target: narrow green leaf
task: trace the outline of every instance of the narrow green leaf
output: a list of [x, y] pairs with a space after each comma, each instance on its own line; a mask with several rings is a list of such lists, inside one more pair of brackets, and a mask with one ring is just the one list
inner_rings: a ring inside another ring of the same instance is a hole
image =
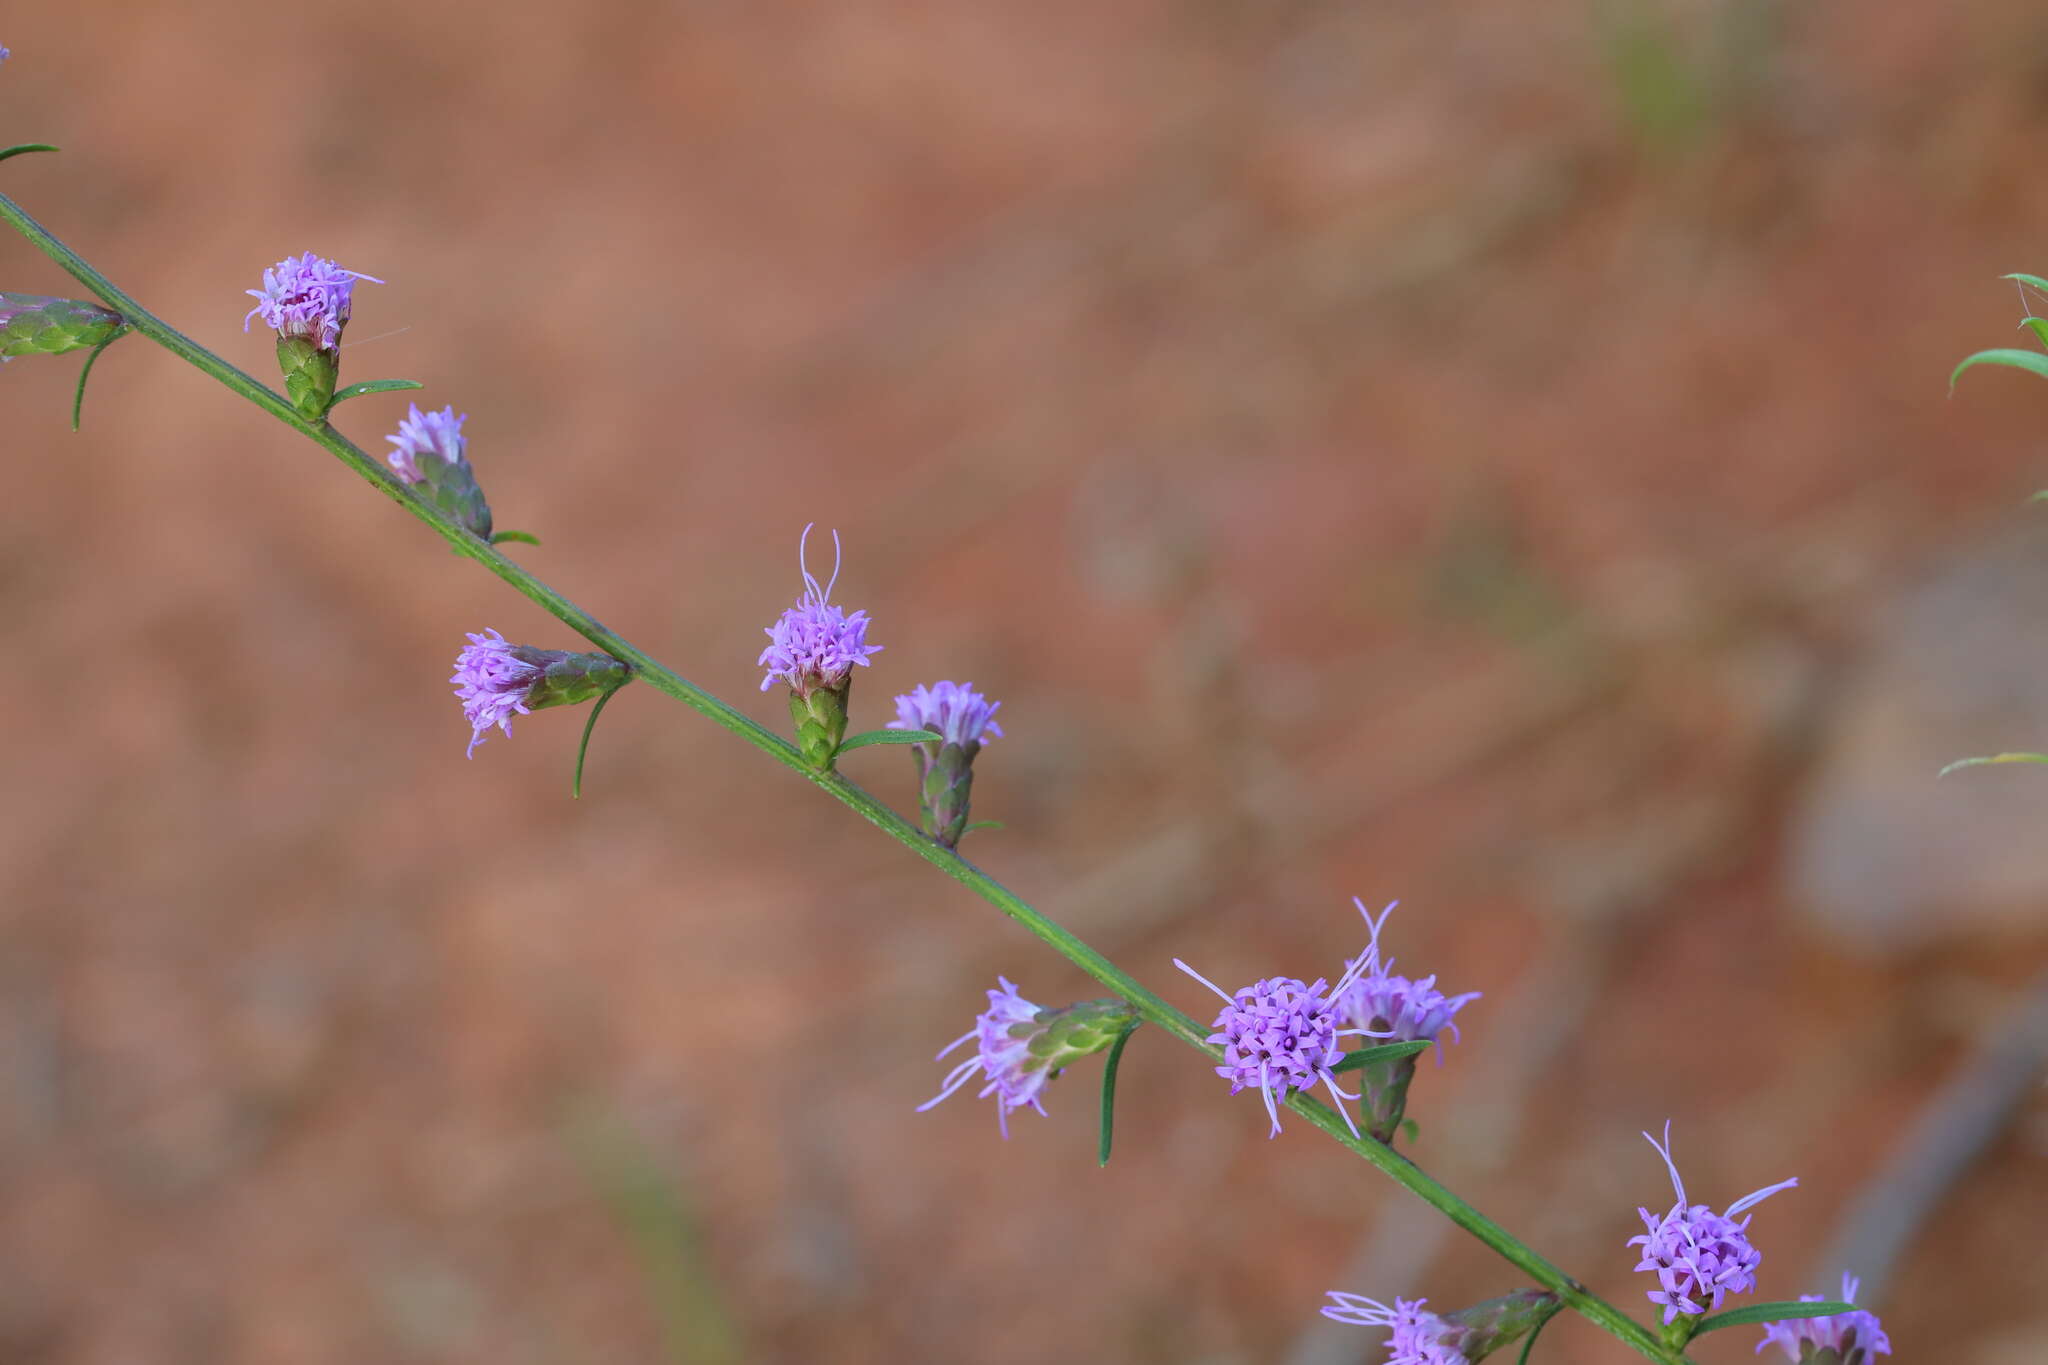
[[496, 531], [490, 538], [490, 543], [494, 545], [511, 542], [515, 542], [538, 546], [542, 543], [535, 534], [516, 530]]
[[1419, 1139], [1419, 1123], [1413, 1117], [1403, 1118], [1399, 1128], [1412, 1146]]
[[881, 729], [861, 733], [846, 739], [838, 747], [837, 753], [875, 745], [900, 745], [925, 742], [934, 742], [942, 740], [943, 736], [927, 730], [904, 730]]
[[1941, 769], [1937, 776], [1941, 777], [1959, 769], [1976, 766], [2020, 763], [2035, 764], [2048, 764], [2048, 755], [2022, 752], [2008, 752], [1989, 756], [1970, 757], [1952, 762]]
[[1517, 1365], [1527, 1365], [1537, 1339], [1552, 1318], [1556, 1316], [1556, 1310], [1545, 1315], [1530, 1332], [1517, 1359]]
[[2022, 320], [2021, 326], [2030, 331], [2036, 339], [2044, 348], [2048, 348], [2048, 319], [2030, 316]]
[[1003, 821], [989, 820], [971, 822], [964, 827], [962, 833], [983, 829], [999, 830], [1005, 827]]
[[2014, 281], [2048, 292], [2048, 280], [2044, 280], [2039, 276], [2023, 273], [2010, 273], [1999, 277], [2006, 280]]
[[2048, 377], [2048, 357], [2031, 351], [2009, 348], [1998, 348], [1978, 352], [1968, 357], [1955, 368], [1951, 375], [1951, 393], [1959, 376], [1966, 370], [1978, 364], [1994, 364], [2024, 370], [2042, 377]]
[[1856, 1311], [1853, 1304], [1837, 1301], [1803, 1301], [1799, 1302], [1776, 1302], [1752, 1305], [1704, 1318], [1698, 1324], [1692, 1335], [1696, 1337], [1723, 1328], [1795, 1319], [1833, 1316]]
[[599, 715], [619, 689], [615, 687], [600, 695], [593, 704], [581, 737], [572, 784], [572, 799], [579, 799], [586, 755], [591, 736]]
[[1372, 1047], [1350, 1053], [1330, 1069], [1334, 1074], [1358, 1069], [1376, 1063], [1397, 1060], [1417, 1054], [1434, 1045], [1430, 1040], [1400, 1042]]
[[81, 368], [77, 382], [71, 419], [71, 428], [75, 434], [80, 428], [83, 398], [88, 377], [100, 354], [129, 330], [124, 326], [89, 352]]
[[1116, 1080], [1121, 1057], [1125, 1046], [1142, 1021], [1134, 1018], [1120, 1033], [1108, 1052], [1104, 1063], [1098, 1158], [1100, 1166], [1107, 1166], [1111, 1151]]
[[395, 379], [365, 381], [350, 385], [336, 392], [329, 405], [329, 409], [349, 399], [367, 394], [396, 391], [417, 390], [425, 387], [418, 381]]
[[2048, 501], [2048, 489], [2044, 489], [2033, 494], [2028, 500], [2030, 502], [2039, 502]]
[[0, 150], [0, 161], [4, 161], [10, 158], [27, 153], [42, 152], [58, 152], [60, 148], [47, 144], [16, 144]]

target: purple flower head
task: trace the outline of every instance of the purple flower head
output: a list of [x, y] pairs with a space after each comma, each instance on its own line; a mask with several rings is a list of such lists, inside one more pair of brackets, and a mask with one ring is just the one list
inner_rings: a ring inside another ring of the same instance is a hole
[[[1859, 1310], [1834, 1316], [1789, 1320], [1766, 1324], [1764, 1340], [1757, 1345], [1758, 1352], [1776, 1342], [1792, 1361], [1805, 1361], [1821, 1350], [1833, 1350], [1843, 1365], [1867, 1365], [1878, 1354], [1891, 1354], [1890, 1344], [1875, 1314]], [[1860, 1284], [1856, 1278], [1844, 1273], [1840, 1301], [1853, 1303]], [[1822, 1295], [1801, 1295], [1801, 1302], [1822, 1301]]]
[[1368, 1034], [1363, 1027], [1343, 1027], [1337, 1003], [1353, 985], [1366, 959], [1360, 958], [1332, 988], [1320, 977], [1312, 985], [1295, 978], [1265, 978], [1231, 996], [1177, 958], [1175, 966], [1215, 992], [1226, 1003], [1213, 1022], [1216, 1031], [1206, 1041], [1223, 1046], [1224, 1061], [1215, 1071], [1232, 1082], [1231, 1094], [1253, 1086], [1262, 1092], [1272, 1125], [1269, 1137], [1281, 1132], [1277, 1108], [1291, 1093], [1306, 1091], [1320, 1080], [1338, 1100], [1336, 1107], [1356, 1137], [1357, 1128], [1343, 1102], [1360, 1098], [1339, 1088], [1333, 1070], [1346, 1051], [1338, 1039]]
[[985, 737], [1002, 737], [1002, 728], [991, 718], [1002, 702], [992, 702], [973, 690], [971, 682], [956, 683], [942, 680], [928, 687], [919, 684], [912, 692], [895, 697], [899, 719], [887, 723], [885, 728], [905, 730], [925, 729], [939, 733], [946, 744], [963, 746], [982, 742]]
[[1697, 1315], [1720, 1308], [1728, 1293], [1748, 1293], [1755, 1287], [1755, 1271], [1762, 1257], [1745, 1236], [1750, 1219], [1735, 1222], [1736, 1217], [1777, 1192], [1797, 1186], [1794, 1178], [1761, 1189], [1732, 1204], [1719, 1215], [1705, 1205], [1690, 1205], [1671, 1153], [1668, 1120], [1662, 1144], [1646, 1133], [1642, 1134], [1662, 1156], [1670, 1173], [1676, 1197], [1673, 1207], [1661, 1217], [1639, 1207], [1648, 1231], [1626, 1243], [1643, 1248], [1642, 1259], [1633, 1269], [1655, 1271], [1661, 1286], [1646, 1297], [1665, 1308], [1663, 1320], [1667, 1325], [1680, 1315]]
[[527, 696], [543, 670], [516, 655], [515, 650], [497, 631], [488, 629], [484, 634], [469, 633], [470, 644], [459, 653], [451, 680], [473, 730], [468, 757], [494, 725], [510, 736], [512, 715], [530, 714]]
[[1328, 1291], [1333, 1302], [1320, 1310], [1325, 1317], [1352, 1325], [1388, 1327], [1391, 1331], [1386, 1365], [1468, 1365], [1468, 1358], [1456, 1346], [1444, 1343], [1445, 1335], [1462, 1336], [1457, 1326], [1423, 1308], [1427, 1299], [1405, 1300], [1397, 1298], [1391, 1308], [1370, 1298], [1337, 1291]]
[[450, 406], [437, 411], [424, 413], [413, 403], [408, 415], [400, 424], [397, 434], [386, 438], [395, 448], [388, 456], [389, 463], [403, 482], [409, 485], [419, 484], [424, 477], [418, 461], [421, 454], [429, 454], [449, 465], [466, 465], [466, 440], [461, 429], [467, 418], [467, 414], [459, 414]]
[[1448, 1029], [1456, 1041], [1460, 1035], [1452, 1017], [1467, 1004], [1482, 997], [1478, 991], [1448, 997], [1435, 988], [1436, 975], [1415, 979], [1393, 974], [1393, 959], [1380, 957], [1379, 932], [1398, 902], [1389, 903], [1376, 919], [1356, 897], [1354, 902], [1369, 927], [1370, 941], [1365, 957], [1346, 965], [1357, 971], [1356, 980], [1340, 1001], [1345, 1019], [1353, 1026], [1393, 1041], [1436, 1041], [1439, 1064], [1443, 1058], [1439, 1034]]
[[0, 63], [4, 63], [11, 55], [10, 50], [3, 46], [0, 46]]
[[952, 1095], [978, 1073], [988, 1079], [979, 1095], [997, 1097], [999, 1127], [1007, 1140], [1007, 1114], [1014, 1109], [1028, 1106], [1045, 1115], [1039, 1096], [1055, 1069], [1031, 1053], [1031, 1041], [1043, 1031], [1040, 1027], [1041, 1008], [1020, 996], [1016, 985], [999, 976], [1000, 990], [988, 990], [989, 1009], [977, 1017], [974, 1028], [942, 1049], [934, 1060], [942, 1059], [969, 1040], [977, 1041], [977, 1053], [956, 1065], [945, 1078], [940, 1093], [917, 1109], [923, 1113]]
[[281, 337], [311, 338], [321, 351], [334, 351], [338, 346], [341, 333], [351, 314], [353, 285], [357, 280], [384, 281], [338, 267], [336, 263], [309, 252], [298, 258], [288, 257], [264, 272], [262, 289], [244, 291], [259, 301], [245, 318], [245, 333], [251, 320], [259, 316]]
[[865, 610], [848, 614], [829, 600], [839, 572], [839, 537], [834, 531], [835, 569], [831, 579], [821, 587], [804, 562], [804, 545], [812, 527], [808, 524], [800, 543], [800, 569], [806, 588], [794, 607], [785, 610], [772, 627], [764, 629], [771, 642], [756, 662], [767, 671], [760, 688], [767, 691], [779, 678], [803, 698], [820, 689], [836, 689], [846, 682], [853, 666], [868, 666], [868, 657], [883, 647], [864, 643], [869, 620]]

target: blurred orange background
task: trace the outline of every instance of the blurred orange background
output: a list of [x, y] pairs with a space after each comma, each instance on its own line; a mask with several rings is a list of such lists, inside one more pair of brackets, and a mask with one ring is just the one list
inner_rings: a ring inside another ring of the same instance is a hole
[[[1765, 1298], [1833, 1289], [1843, 1261], [1866, 1272], [1901, 1362], [2048, 1359], [2048, 1114], [2019, 1020], [2048, 964], [2048, 777], [2018, 768], [1933, 777], [1956, 756], [2048, 745], [2048, 524], [2022, 500], [2047, 480], [2048, 388], [2006, 370], [1946, 379], [1966, 352], [2022, 342], [2008, 270], [2048, 271], [2048, 24], [2035, 4], [1160, 3], [749, 5], [722, 1], [276, 6], [196, 0], [11, 7], [0, 138], [66, 148], [6, 164], [0, 187], [166, 319], [266, 379], [269, 339], [240, 325], [264, 266], [309, 249], [388, 282], [359, 287], [342, 381], [406, 375], [460, 410], [499, 523], [545, 540], [513, 553], [626, 636], [780, 730], [782, 699], [756, 691], [761, 630], [796, 594], [798, 530], [836, 525], [848, 549], [839, 595], [887, 649], [855, 687], [857, 728], [915, 682], [967, 677], [1001, 700], [1007, 735], [982, 755], [970, 855], [1188, 1010], [1213, 1009], [1175, 955], [1223, 982], [1335, 974], [1363, 940], [1349, 897], [1401, 901], [1388, 941], [1403, 968], [1486, 994], [1414, 1094], [1415, 1159], [1569, 1270], [1648, 1317], [1627, 1239], [1669, 1186], [1639, 1132], [1671, 1117], [1690, 1193], [1717, 1206], [1793, 1173], [1804, 1183], [1756, 1212]], [[1047, 1005], [1097, 993], [1058, 957], [813, 790], [648, 688], [623, 693], [597, 729], [583, 801], [567, 799], [580, 714], [537, 714], [476, 751], [444, 680], [465, 630], [577, 643], [311, 446], [140, 338], [101, 360], [75, 437], [65, 427], [77, 357], [17, 361], [0, 378], [0, 622], [13, 679], [0, 849], [0, 1361], [76, 1363], [1071, 1361], [1321, 1365], [1380, 1358], [1379, 1334], [1319, 1322], [1327, 1288], [1455, 1305], [1517, 1286], [1515, 1273], [1303, 1124], [1268, 1143], [1262, 1107], [1154, 1030], [1125, 1056], [1116, 1160], [1095, 1169], [1096, 1064], [1075, 1069], [1004, 1143], [971, 1093], [916, 1115], [998, 972]], [[1970, 1073], [1995, 1099], [1975, 1135], [1917, 1128]], [[845, 766], [899, 807], [914, 803], [909, 758], [871, 749]], [[380, 452], [407, 400], [382, 394], [342, 408], [337, 425]], [[6, 234], [0, 287], [71, 293], [56, 267]], [[1634, 1358], [1567, 1317], [1535, 1360]], [[1947, 1166], [1921, 1219], [1890, 1171], [1906, 1150]], [[1700, 1362], [1752, 1360], [1747, 1329], [1701, 1342]]]

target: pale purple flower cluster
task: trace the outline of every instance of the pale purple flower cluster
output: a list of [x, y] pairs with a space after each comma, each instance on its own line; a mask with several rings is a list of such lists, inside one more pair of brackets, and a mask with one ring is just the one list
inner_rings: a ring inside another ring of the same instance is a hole
[[945, 1078], [940, 1093], [917, 1109], [923, 1113], [952, 1095], [978, 1073], [988, 1078], [979, 1096], [996, 1096], [1000, 1129], [1007, 1140], [1007, 1114], [1014, 1109], [1030, 1106], [1045, 1115], [1040, 1096], [1053, 1070], [1031, 1055], [1030, 1044], [1040, 1031], [1038, 1023], [1042, 1008], [1020, 996], [1015, 984], [999, 976], [1000, 990], [988, 990], [989, 1009], [976, 1017], [975, 1027], [939, 1051], [935, 1060], [941, 1059], [972, 1039], [977, 1042], [976, 1054], [957, 1064]]
[[[1821, 1350], [1834, 1350], [1842, 1365], [1868, 1365], [1875, 1355], [1893, 1353], [1877, 1316], [1867, 1311], [1859, 1310], [1834, 1316], [1787, 1320], [1764, 1325], [1765, 1338], [1756, 1348], [1759, 1352], [1775, 1342], [1791, 1361], [1802, 1361]], [[1853, 1304], [1860, 1282], [1845, 1272], [1839, 1300]], [[1801, 1295], [1801, 1302], [1821, 1302], [1823, 1295]]]
[[1332, 989], [1322, 977], [1311, 985], [1294, 978], [1265, 978], [1231, 996], [1177, 958], [1174, 965], [1212, 990], [1227, 1003], [1211, 1025], [1217, 1030], [1206, 1041], [1223, 1046], [1224, 1061], [1215, 1071], [1232, 1082], [1231, 1094], [1254, 1087], [1261, 1091], [1272, 1123], [1269, 1137], [1281, 1132], [1277, 1106], [1293, 1093], [1308, 1090], [1320, 1080], [1338, 1100], [1336, 1107], [1356, 1137], [1357, 1129], [1344, 1102], [1360, 1098], [1338, 1088], [1333, 1070], [1346, 1051], [1338, 1039], [1367, 1034], [1362, 1027], [1342, 1027], [1338, 1004], [1355, 981], [1366, 960], [1361, 957]]
[[11, 55], [11, 51], [5, 47], [0, 45], [0, 63], [4, 63]]
[[245, 333], [251, 320], [259, 316], [282, 337], [311, 338], [321, 350], [336, 350], [343, 327], [351, 316], [353, 284], [360, 279], [383, 284], [379, 279], [338, 267], [336, 263], [309, 252], [298, 258], [286, 258], [265, 271], [262, 288], [244, 291], [259, 301], [245, 318]]
[[1670, 1150], [1670, 1124], [1666, 1122], [1664, 1143], [1644, 1133], [1668, 1166], [1677, 1199], [1672, 1208], [1660, 1217], [1639, 1207], [1648, 1232], [1631, 1239], [1626, 1245], [1642, 1247], [1642, 1258], [1635, 1270], [1656, 1272], [1661, 1287], [1646, 1294], [1652, 1302], [1663, 1306], [1666, 1325], [1681, 1315], [1697, 1315], [1720, 1308], [1728, 1293], [1747, 1293], [1755, 1288], [1755, 1271], [1762, 1258], [1745, 1235], [1750, 1219], [1735, 1220], [1737, 1216], [1775, 1193], [1798, 1185], [1796, 1178], [1765, 1187], [1731, 1204], [1725, 1212], [1717, 1214], [1705, 1205], [1690, 1205]]
[[992, 702], [973, 690], [971, 682], [956, 683], [942, 680], [930, 686], [918, 685], [912, 692], [895, 697], [898, 719], [887, 723], [885, 728], [905, 730], [930, 730], [941, 735], [944, 743], [963, 746], [982, 742], [985, 737], [1002, 737], [1001, 727], [991, 718], [1002, 702]]
[[469, 633], [470, 644], [459, 653], [451, 680], [474, 732], [467, 751], [469, 757], [494, 725], [510, 736], [512, 716], [530, 714], [526, 698], [541, 669], [515, 655], [514, 648], [497, 631], [488, 629], [484, 634]]
[[388, 455], [388, 461], [401, 480], [408, 485], [418, 484], [424, 478], [418, 462], [421, 454], [429, 454], [450, 465], [466, 464], [466, 440], [461, 432], [468, 415], [457, 414], [451, 406], [432, 412], [423, 412], [413, 403], [407, 417], [401, 421], [397, 434], [385, 438], [396, 448]]
[[1390, 1041], [1430, 1041], [1438, 1043], [1438, 1057], [1441, 1062], [1440, 1034], [1448, 1028], [1455, 1041], [1459, 1035], [1453, 1016], [1467, 1004], [1482, 997], [1478, 991], [1448, 997], [1435, 988], [1436, 975], [1415, 979], [1393, 974], [1393, 958], [1381, 959], [1379, 943], [1380, 930], [1398, 902], [1390, 903], [1376, 919], [1356, 897], [1354, 902], [1369, 927], [1370, 943], [1365, 957], [1348, 965], [1357, 973], [1355, 983], [1341, 995], [1340, 1006], [1346, 1020], [1354, 1027]]
[[1467, 1357], [1456, 1347], [1444, 1344], [1442, 1339], [1453, 1325], [1425, 1309], [1426, 1299], [1404, 1300], [1397, 1297], [1392, 1308], [1370, 1298], [1338, 1291], [1327, 1292], [1333, 1303], [1320, 1310], [1327, 1318], [1352, 1325], [1388, 1327], [1391, 1331], [1386, 1365], [1468, 1365]]
[[794, 607], [785, 610], [775, 623], [764, 630], [771, 642], [756, 662], [767, 671], [760, 688], [767, 691], [778, 679], [805, 698], [818, 689], [835, 689], [844, 684], [853, 666], [868, 666], [868, 657], [884, 647], [864, 643], [869, 620], [865, 610], [849, 614], [829, 601], [838, 573], [838, 537], [835, 530], [835, 569], [832, 579], [821, 587], [803, 563], [804, 545], [811, 527], [807, 525], [800, 546], [800, 568], [806, 588]]

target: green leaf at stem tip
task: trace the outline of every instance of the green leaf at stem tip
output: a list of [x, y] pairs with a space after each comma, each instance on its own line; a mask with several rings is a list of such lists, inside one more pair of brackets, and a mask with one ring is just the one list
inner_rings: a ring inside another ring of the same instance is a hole
[[2031, 332], [2035, 338], [2044, 348], [2048, 348], [2048, 319], [2029, 316], [2023, 320], [2020, 325]]
[[1399, 1042], [1367, 1048], [1347, 1054], [1344, 1058], [1331, 1068], [1332, 1073], [1340, 1073], [1357, 1069], [1377, 1063], [1397, 1060], [1417, 1054], [1434, 1045], [1432, 1040]]
[[593, 704], [581, 737], [572, 783], [572, 799], [580, 799], [580, 795], [585, 759], [592, 732], [599, 715], [620, 688], [614, 687], [598, 696]]
[[0, 150], [0, 161], [4, 161], [10, 158], [27, 153], [42, 152], [56, 152], [60, 150], [57, 146], [46, 144], [16, 144]]
[[424, 385], [418, 381], [398, 379], [385, 379], [359, 382], [338, 390], [334, 395], [329, 405], [330, 409], [348, 399], [373, 393], [422, 389]]
[[1134, 1018], [1121, 1031], [1108, 1052], [1104, 1063], [1098, 1156], [1100, 1166], [1106, 1166], [1111, 1152], [1116, 1079], [1121, 1056], [1125, 1046], [1142, 1021]]
[[129, 330], [123, 327], [89, 352], [81, 368], [77, 382], [72, 413], [71, 428], [74, 433], [80, 429], [83, 398], [88, 377], [100, 354]]
[[2044, 280], [2039, 276], [2023, 273], [2008, 273], [2000, 278], [2013, 281], [2048, 292], [2048, 280]]
[[1801, 1301], [1797, 1302], [1776, 1302], [1752, 1305], [1704, 1318], [1697, 1325], [1692, 1335], [1696, 1337], [1725, 1328], [1795, 1319], [1838, 1315], [1855, 1311], [1854, 1304], [1838, 1301]]
[[510, 542], [515, 542], [538, 546], [542, 543], [535, 534], [514, 530], [496, 531], [490, 538], [490, 543], [494, 545]]
[[1960, 375], [1971, 367], [1981, 364], [1992, 364], [2021, 369], [2042, 377], [2048, 377], [2048, 357], [2035, 352], [2013, 348], [1994, 348], [1973, 354], [1956, 366], [1951, 375], [1951, 392]]
[[2048, 764], [2048, 755], [2023, 752], [2007, 752], [1994, 755], [1971, 757], [1952, 762], [1941, 769], [1937, 776], [1942, 777], [1956, 770], [1968, 767], [2019, 763], [2036, 764]]
[[858, 734], [844, 740], [838, 747], [837, 752], [843, 752], [874, 745], [899, 745], [939, 741], [944, 738], [937, 733], [926, 730], [909, 730], [879, 729]]

